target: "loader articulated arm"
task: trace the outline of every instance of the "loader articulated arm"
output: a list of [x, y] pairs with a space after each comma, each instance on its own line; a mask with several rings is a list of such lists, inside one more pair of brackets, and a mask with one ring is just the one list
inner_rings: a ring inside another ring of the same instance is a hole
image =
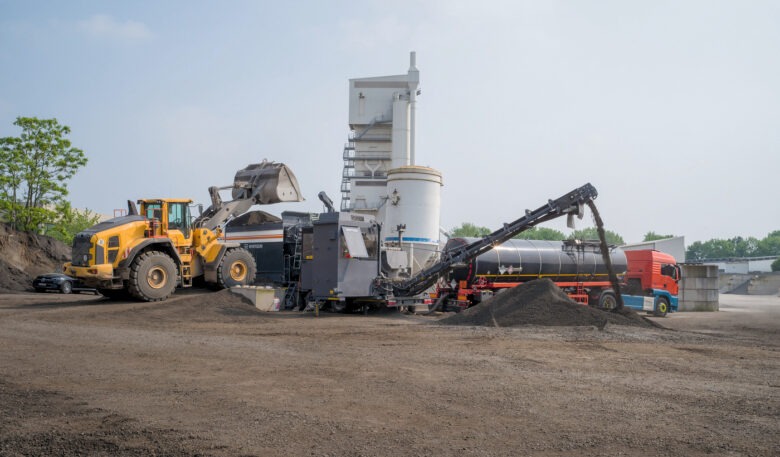
[[589, 183], [554, 200], [549, 200], [547, 204], [533, 211], [527, 210], [525, 215], [475, 242], [443, 253], [441, 260], [437, 263], [406, 280], [391, 284], [394, 296], [413, 296], [423, 292], [434, 284], [445, 273], [451, 269], [453, 265], [468, 261], [490, 250], [520, 233], [541, 223], [563, 216], [577, 216], [582, 217], [585, 206], [597, 197], [597, 190]]
[[[264, 161], [258, 164], [251, 164], [237, 172], [232, 186], [219, 187], [215, 186], [208, 188], [212, 204], [194, 221], [194, 226], [213, 230], [234, 216], [244, 213], [252, 206], [284, 202], [297, 202], [304, 201], [296, 178], [292, 171], [282, 163]], [[232, 200], [227, 202], [223, 201], [218, 191], [232, 189]]]

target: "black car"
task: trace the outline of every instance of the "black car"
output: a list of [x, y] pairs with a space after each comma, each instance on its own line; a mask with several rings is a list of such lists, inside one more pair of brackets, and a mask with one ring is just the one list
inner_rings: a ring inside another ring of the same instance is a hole
[[44, 274], [37, 277], [33, 280], [33, 286], [36, 292], [43, 292], [51, 290], [55, 290], [61, 293], [68, 294], [72, 292], [92, 292], [96, 294], [98, 293], [96, 289], [84, 286], [78, 279], [59, 273], [51, 273], [49, 274]]

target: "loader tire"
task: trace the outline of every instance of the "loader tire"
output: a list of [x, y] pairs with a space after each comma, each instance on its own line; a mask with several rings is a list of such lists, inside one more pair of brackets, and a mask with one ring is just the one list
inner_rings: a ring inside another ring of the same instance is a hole
[[128, 289], [131, 295], [136, 298], [148, 302], [161, 301], [167, 299], [174, 291], [177, 281], [177, 267], [171, 257], [164, 253], [157, 251], [150, 251], [142, 254], [135, 259], [130, 269]]
[[218, 288], [227, 288], [236, 286], [253, 284], [255, 280], [256, 270], [256, 263], [253, 256], [246, 249], [240, 248], [231, 248], [226, 252], [221, 261], [217, 271]]

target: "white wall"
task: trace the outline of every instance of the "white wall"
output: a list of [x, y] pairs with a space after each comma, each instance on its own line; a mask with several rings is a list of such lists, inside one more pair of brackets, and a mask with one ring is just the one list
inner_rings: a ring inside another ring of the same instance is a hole
[[621, 249], [626, 250], [638, 250], [653, 249], [672, 255], [678, 263], [685, 262], [685, 247], [684, 236], [676, 237], [653, 241], [648, 242], [632, 243], [621, 246]]
[[767, 273], [771, 272], [771, 265], [777, 258], [771, 258], [769, 259], [760, 259], [758, 260], [744, 259], [729, 261], [711, 262], [717, 265], [720, 271], [726, 274], [737, 274], [760, 273]]

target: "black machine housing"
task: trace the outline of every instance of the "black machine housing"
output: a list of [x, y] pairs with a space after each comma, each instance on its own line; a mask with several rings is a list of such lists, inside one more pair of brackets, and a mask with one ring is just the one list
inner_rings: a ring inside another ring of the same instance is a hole
[[262, 211], [251, 211], [231, 220], [225, 225], [225, 240], [238, 242], [254, 256], [257, 266], [255, 284], [264, 285], [279, 285], [287, 287], [299, 281], [302, 254], [301, 249], [301, 238], [303, 228], [312, 226], [312, 220], [318, 215], [309, 213], [287, 211], [282, 213], [281, 218]]
[[302, 245], [303, 257], [300, 286], [302, 291], [310, 291], [310, 300], [349, 302], [359, 299], [369, 299], [377, 298], [373, 286], [374, 281], [380, 274], [379, 265], [380, 245], [380, 227], [371, 216], [347, 212], [321, 213], [311, 226], [303, 229]]

